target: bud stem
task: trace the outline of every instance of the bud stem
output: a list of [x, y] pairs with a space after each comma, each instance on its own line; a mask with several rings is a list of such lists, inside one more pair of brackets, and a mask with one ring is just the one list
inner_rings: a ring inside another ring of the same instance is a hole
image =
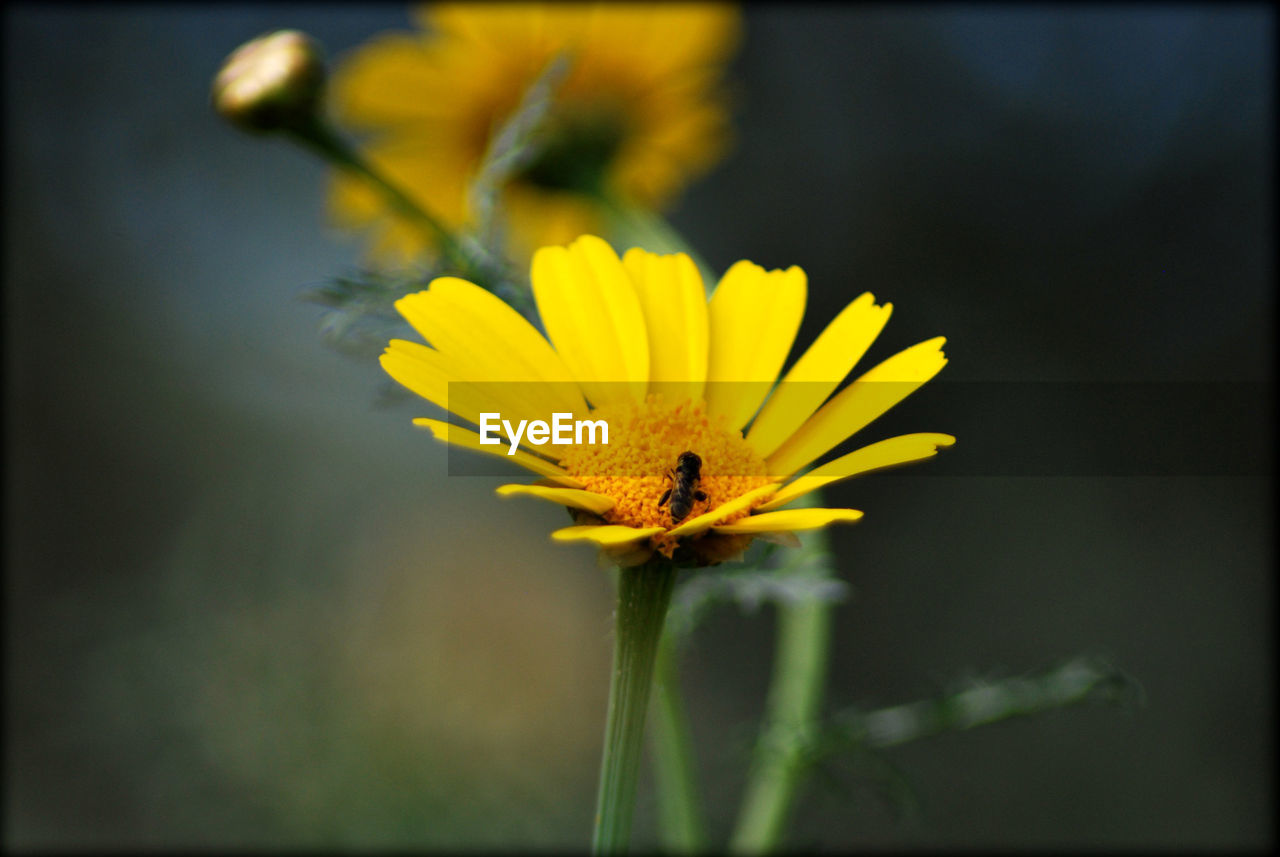
[[616, 637], [592, 848], [592, 854], [625, 853], [629, 842], [646, 715], [653, 681], [655, 658], [676, 574], [675, 566], [664, 558], [635, 567], [620, 569], [618, 577], [618, 603], [615, 620]]
[[462, 240], [376, 170], [349, 145], [320, 117], [315, 116], [303, 126], [287, 129], [289, 134], [330, 162], [361, 177], [377, 188], [396, 212], [425, 230], [438, 245], [442, 254], [450, 264], [458, 266], [464, 274], [492, 283], [506, 279], [500, 265], [488, 252], [473, 241]]

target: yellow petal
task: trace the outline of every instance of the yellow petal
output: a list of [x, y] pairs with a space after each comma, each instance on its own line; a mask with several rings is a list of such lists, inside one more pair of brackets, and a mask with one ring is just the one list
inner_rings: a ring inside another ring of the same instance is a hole
[[560, 505], [586, 510], [599, 515], [613, 508], [616, 502], [613, 498], [584, 490], [523, 484], [507, 484], [495, 489], [500, 496], [525, 495], [550, 501]]
[[790, 370], [762, 408], [747, 436], [748, 443], [763, 457], [770, 455], [808, 419], [845, 378], [881, 332], [892, 311], [892, 304], [876, 305], [872, 294], [868, 292], [851, 302], [826, 328]]
[[420, 343], [397, 339], [390, 342], [380, 361], [383, 368], [393, 379], [425, 399], [477, 425], [482, 413], [499, 413], [510, 419], [543, 418], [541, 414], [529, 416], [530, 405], [525, 401], [534, 388], [525, 385], [488, 383], [484, 384], [466, 383], [455, 360]]
[[750, 508], [759, 499], [769, 495], [778, 489], [778, 484], [769, 484], [739, 496], [703, 514], [684, 522], [668, 531], [669, 535], [679, 537], [692, 535], [706, 530], [725, 518], [740, 511]]
[[590, 541], [605, 547], [615, 547], [639, 541], [662, 532], [663, 527], [635, 528], [618, 525], [576, 525], [554, 531], [551, 536], [554, 540], [566, 542], [577, 541]]
[[515, 455], [507, 455], [508, 447], [505, 443], [499, 444], [481, 444], [479, 435], [473, 431], [441, 421], [427, 418], [417, 418], [413, 420], [414, 425], [429, 429], [437, 439], [453, 445], [494, 456], [500, 456], [533, 472], [549, 478], [566, 487], [580, 489], [584, 488], [583, 484], [569, 475], [564, 469], [551, 462], [521, 450], [516, 450]]
[[766, 460], [771, 475], [789, 475], [794, 473], [833, 448], [883, 414], [937, 374], [947, 361], [942, 349], [945, 337], [936, 337], [911, 347], [887, 359], [861, 376], [831, 399]]
[[450, 357], [460, 374], [459, 381], [501, 383], [511, 388], [504, 394], [510, 398], [540, 399], [544, 404], [542, 419], [555, 410], [571, 413], [585, 412], [586, 406], [568, 368], [538, 331], [517, 312], [494, 294], [465, 280], [453, 277], [440, 277], [432, 281], [428, 290], [405, 296], [395, 303], [397, 310], [438, 351]]
[[527, 49], [527, 44], [550, 28], [548, 35], [566, 39], [564, 29], [548, 27], [555, 20], [554, 11], [543, 4], [498, 2], [490, 3], [472, 3], [443, 2], [414, 6], [410, 12], [425, 30], [463, 37], [471, 44], [494, 51], [510, 50], [514, 47]]
[[406, 93], [420, 93], [425, 82], [429, 83], [437, 73], [433, 66], [431, 53], [423, 50], [421, 39], [414, 35], [393, 33], [374, 36], [349, 54], [332, 76], [329, 87], [329, 106], [343, 124], [366, 128], [394, 127], [420, 123], [430, 115], [435, 105], [421, 98], [406, 97]]
[[507, 185], [501, 197], [502, 210], [509, 225], [509, 258], [521, 261], [526, 268], [538, 248], [556, 245], [567, 245], [582, 235], [601, 231], [601, 217], [599, 208], [587, 197], [540, 187], [533, 184], [517, 182]]
[[633, 280], [645, 319], [650, 357], [650, 387], [674, 398], [702, 398], [707, 373], [708, 345], [708, 316], [705, 289], [696, 266], [687, 254], [660, 255], [633, 247], [623, 256], [623, 264]]
[[916, 433], [886, 439], [851, 452], [798, 477], [782, 488], [766, 503], [757, 508], [762, 511], [768, 511], [833, 482], [872, 471], [927, 459], [934, 456], [938, 448], [951, 446], [955, 441], [954, 436], [938, 433]]
[[776, 380], [794, 341], [804, 310], [807, 287], [806, 274], [798, 267], [769, 271], [744, 259], [733, 265], [722, 278], [709, 304], [710, 343], [706, 397], [710, 414], [724, 416], [733, 429], [740, 428], [748, 422]]
[[832, 523], [857, 521], [865, 514], [858, 510], [846, 509], [805, 508], [769, 512], [744, 518], [727, 525], [714, 527], [714, 532], [730, 534], [746, 534], [766, 532], [794, 532], [822, 528]]
[[649, 347], [642, 310], [633, 283], [614, 250], [600, 238], [586, 234], [567, 247], [543, 247], [534, 254], [531, 278], [536, 301], [550, 340], [595, 406], [629, 397], [642, 401], [649, 375]]

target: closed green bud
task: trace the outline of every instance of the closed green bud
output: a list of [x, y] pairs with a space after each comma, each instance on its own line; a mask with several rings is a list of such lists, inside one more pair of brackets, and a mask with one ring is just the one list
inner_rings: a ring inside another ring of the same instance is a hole
[[323, 89], [326, 75], [322, 52], [317, 42], [309, 36], [297, 30], [280, 30], [256, 38], [242, 45], [229, 55], [214, 80], [212, 91], [213, 106], [225, 118], [242, 129], [257, 132], [305, 129], [313, 122]]

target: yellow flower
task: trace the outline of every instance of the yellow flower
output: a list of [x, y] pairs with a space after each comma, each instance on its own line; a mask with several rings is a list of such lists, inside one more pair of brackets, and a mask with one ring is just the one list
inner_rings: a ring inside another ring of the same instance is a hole
[[[543, 247], [533, 256], [531, 280], [547, 338], [495, 295], [465, 280], [445, 276], [397, 302], [397, 309], [431, 345], [393, 339], [380, 360], [385, 370], [403, 386], [479, 427], [494, 412], [512, 424], [564, 414], [608, 423], [608, 444], [583, 434], [578, 445], [523, 447], [482, 443], [480, 432], [426, 417], [414, 421], [451, 445], [504, 457], [545, 478], [536, 484], [504, 484], [498, 494], [531, 496], [569, 507], [579, 523], [553, 532], [556, 541], [593, 541], [623, 566], [643, 562], [656, 550], [667, 557], [709, 565], [737, 554], [756, 536], [792, 533], [862, 517], [853, 509], [780, 508], [813, 490], [860, 473], [928, 458], [955, 441], [949, 434], [907, 434], [871, 444], [797, 475], [933, 377], [946, 364], [941, 336], [919, 343], [881, 362], [835, 393], [886, 323], [893, 305], [876, 305], [870, 292], [855, 299], [834, 319], [775, 386], [800, 324], [806, 299], [807, 279], [800, 267], [769, 271], [745, 260], [731, 266], [708, 301], [698, 269], [685, 253], [661, 256], [634, 247], [621, 258], [599, 237], [584, 235], [570, 245]], [[697, 501], [681, 516], [664, 495], [681, 475], [672, 473], [684, 451], [702, 459], [697, 481], [684, 493]]]
[[[734, 7], [717, 4], [455, 3], [424, 7], [415, 14], [425, 33], [383, 35], [362, 46], [334, 71], [331, 86], [332, 104], [340, 121], [371, 134], [363, 153], [408, 194], [451, 225], [468, 220], [467, 187], [483, 157], [490, 137], [556, 56], [564, 53], [570, 65], [548, 118], [543, 152], [508, 187], [500, 203], [512, 226], [512, 250], [523, 259], [536, 247], [566, 243], [581, 233], [600, 230], [594, 194], [611, 193], [650, 208], [663, 207], [690, 178], [708, 169], [723, 153], [728, 129], [727, 110], [718, 94], [721, 69], [738, 38], [740, 19]], [[380, 194], [357, 179], [341, 173], [334, 176], [330, 207], [341, 226], [373, 230], [372, 256], [382, 261], [410, 261], [427, 246], [428, 239], [407, 222], [393, 218]]]

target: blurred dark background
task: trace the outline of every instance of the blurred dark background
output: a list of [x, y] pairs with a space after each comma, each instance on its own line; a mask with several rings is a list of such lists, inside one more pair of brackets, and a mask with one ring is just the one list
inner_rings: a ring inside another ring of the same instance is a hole
[[[381, 370], [326, 349], [317, 335], [319, 311], [297, 295], [360, 262], [360, 244], [323, 226], [324, 167], [285, 143], [239, 136], [208, 110], [208, 85], [222, 58], [241, 41], [278, 26], [308, 29], [336, 54], [410, 19], [398, 6], [14, 6], [5, 6], [5, 845], [10, 848], [255, 847], [585, 848], [589, 836], [611, 648], [611, 584], [588, 548], [551, 545], [559, 510], [495, 498], [496, 478], [445, 478], [445, 452], [408, 423], [418, 404], [377, 405]], [[863, 289], [897, 307], [870, 360], [938, 333], [949, 336], [949, 382], [982, 382], [983, 398], [920, 393], [894, 413], [894, 429], [955, 432], [957, 449], [913, 470], [867, 477], [832, 490], [831, 503], [865, 509], [864, 522], [834, 534], [840, 569], [856, 596], [839, 607], [827, 708], [894, 704], [933, 694], [959, 679], [1025, 672], [1082, 652], [1108, 656], [1143, 683], [1148, 703], [1130, 711], [1092, 705], [908, 745], [885, 756], [914, 793], [918, 812], [882, 797], [880, 775], [851, 761], [830, 766], [805, 789], [791, 842], [806, 848], [1263, 848], [1274, 841], [1271, 450], [1245, 470], [1200, 460], [1188, 437], [1260, 451], [1273, 428], [1274, 11], [1268, 6], [1021, 7], [750, 6], [745, 43], [733, 67], [739, 140], [730, 159], [686, 195], [671, 219], [718, 269], [740, 258], [808, 270], [812, 292], [800, 344]], [[715, 836], [730, 829], [772, 657], [772, 614], [715, 613], [686, 657], [684, 679]], [[1027, 425], [1026, 446], [1111, 449], [1113, 432], [1187, 449], [1188, 462], [1132, 471], [1073, 465], [1058, 473], [982, 472], [963, 451], [996, 461], [1009, 424]], [[1050, 382], [1105, 383], [1162, 382], [1173, 403], [1151, 416], [1072, 409], [1038, 421], [1017, 405]], [[1177, 403], [1190, 384], [1235, 386], [1236, 417]], [[634, 843], [642, 851], [656, 844], [652, 798], [643, 788]]]

